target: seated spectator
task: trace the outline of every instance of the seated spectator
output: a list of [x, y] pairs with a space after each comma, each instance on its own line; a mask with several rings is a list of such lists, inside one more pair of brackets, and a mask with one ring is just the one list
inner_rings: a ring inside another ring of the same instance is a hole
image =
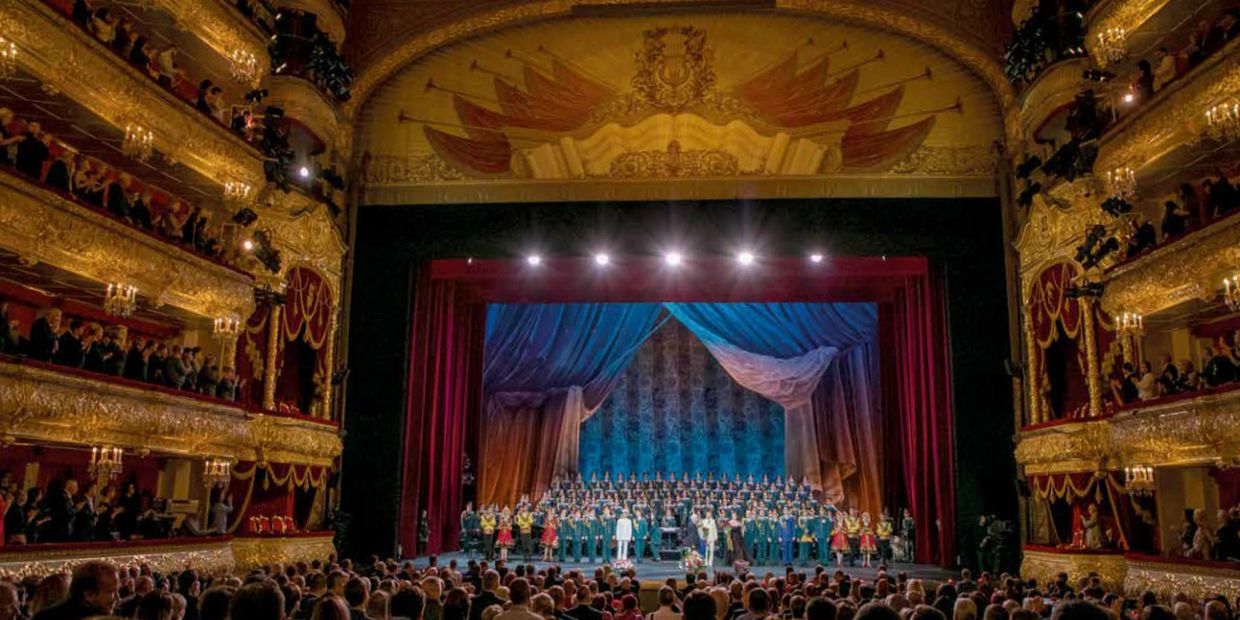
[[1240, 8], [1233, 7], [1226, 9], [1223, 16], [1215, 27], [1221, 32], [1221, 37], [1225, 44], [1235, 39], [1240, 33]]
[[1214, 559], [1222, 561], [1240, 561], [1240, 508], [1234, 507], [1228, 510], [1220, 510], [1220, 523], [1215, 535]]
[[1148, 60], [1143, 59], [1138, 62], [1137, 68], [1130, 82], [1129, 88], [1137, 103], [1143, 103], [1149, 100], [1152, 96], [1154, 92], [1154, 75], [1150, 64]]
[[14, 116], [12, 111], [8, 108], [4, 107], [0, 107], [0, 165], [9, 165], [13, 163], [14, 159], [14, 154], [9, 151], [16, 149], [16, 144], [25, 137], [10, 130], [10, 128], [14, 123]]
[[1156, 246], [1157, 242], [1157, 237], [1156, 232], [1151, 222], [1145, 218], [1141, 218], [1140, 222], [1136, 219], [1131, 220], [1130, 224], [1131, 230], [1131, 235], [1128, 241], [1127, 257], [1132, 258]]
[[129, 220], [130, 216], [131, 204], [128, 192], [133, 181], [127, 173], [121, 173], [118, 178], [113, 180], [107, 184], [105, 192], [105, 206], [109, 213], [121, 219]]
[[1158, 382], [1152, 371], [1151, 366], [1148, 361], [1142, 361], [1140, 366], [1139, 377], [1136, 383], [1137, 393], [1138, 398], [1143, 401], [1153, 400], [1159, 396], [1158, 389]]
[[60, 329], [61, 313], [59, 309], [51, 308], [43, 311], [32, 326], [29, 342], [28, 355], [34, 359], [41, 361], [52, 361], [57, 349], [59, 342], [58, 330]]
[[1163, 395], [1170, 395], [1178, 392], [1180, 387], [1180, 374], [1178, 369], [1173, 362], [1170, 354], [1163, 354], [1160, 372], [1157, 380], [1159, 393]]
[[130, 214], [130, 220], [137, 226], [145, 230], [149, 231], [153, 230], [151, 207], [153, 196], [149, 190], [145, 190], [134, 201], [131, 207]]
[[216, 388], [215, 397], [231, 401], [236, 400], [237, 384], [235, 370], [231, 367], [226, 366], [222, 369], [221, 378]]
[[73, 21], [84, 27], [88, 27], [93, 13], [89, 3], [85, 0], [74, 0], [71, 15]]
[[1220, 349], [1216, 352], [1214, 347], [1207, 345], [1204, 351], [1204, 356], [1207, 360], [1202, 372], [1202, 379], [1207, 387], [1215, 387], [1229, 383], [1236, 379], [1236, 368], [1233, 360]]
[[1166, 201], [1164, 204], [1164, 212], [1161, 225], [1163, 238], [1164, 242], [1177, 237], [1185, 233], [1187, 227], [1186, 212], [1179, 207], [1174, 201]]
[[17, 143], [16, 158], [16, 167], [18, 172], [34, 179], [42, 179], [43, 165], [49, 158], [49, 149], [43, 138], [41, 124], [36, 121], [28, 122], [24, 137]]
[[170, 352], [165, 361], [163, 369], [163, 376], [165, 385], [177, 389], [181, 389], [185, 386], [185, 381], [188, 371], [185, 362], [182, 347], [179, 345], [173, 345]]
[[1155, 53], [1155, 58], [1154, 81], [1153, 88], [1155, 92], [1162, 90], [1166, 85], [1178, 77], [1178, 74], [1175, 57], [1170, 53], [1166, 47], [1160, 47]]

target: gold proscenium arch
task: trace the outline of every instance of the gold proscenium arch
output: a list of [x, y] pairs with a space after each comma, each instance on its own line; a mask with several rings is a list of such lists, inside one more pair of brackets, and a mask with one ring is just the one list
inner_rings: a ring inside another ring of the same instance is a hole
[[[983, 79], [993, 93], [1002, 115], [1008, 142], [1019, 141], [1020, 133], [1013, 88], [1007, 80], [996, 56], [928, 21], [892, 9], [828, 0], [775, 0], [777, 11], [787, 14], [837, 19], [905, 36], [933, 46], [956, 60]], [[575, 8], [604, 4], [613, 7], [649, 5], [651, 0], [538, 0], [518, 5], [488, 11], [436, 28], [405, 41], [362, 70], [353, 84], [354, 95], [344, 108], [346, 115], [358, 121], [357, 113], [378, 88], [402, 69], [432, 51], [461, 40], [510, 27], [571, 16]]]

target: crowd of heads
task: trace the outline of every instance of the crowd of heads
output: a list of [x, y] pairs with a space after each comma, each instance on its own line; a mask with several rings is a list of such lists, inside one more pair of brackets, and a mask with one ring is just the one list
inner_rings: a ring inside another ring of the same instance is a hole
[[1155, 373], [1149, 361], [1142, 361], [1136, 366], [1130, 362], [1123, 362], [1121, 376], [1112, 377], [1110, 381], [1111, 396], [1106, 405], [1113, 410], [1138, 403], [1166, 397], [1197, 393], [1205, 390], [1226, 389], [1240, 377], [1240, 352], [1221, 338], [1203, 346], [1202, 357], [1204, 362], [1199, 370], [1191, 359], [1183, 359], [1177, 365], [1170, 354], [1162, 354], [1158, 373]]
[[1174, 51], [1165, 46], [1157, 48], [1152, 61], [1147, 58], [1139, 60], [1129, 84], [1130, 102], [1139, 104], [1149, 100], [1152, 96], [1223, 48], [1240, 34], [1240, 9], [1232, 7], [1213, 19], [1202, 19], [1196, 25], [1184, 47]]
[[1096, 573], [1071, 581], [1065, 573], [1044, 584], [1009, 574], [976, 576], [964, 569], [957, 578], [931, 582], [879, 568], [872, 580], [818, 567], [811, 571], [755, 574], [746, 572], [687, 575], [684, 581], [672, 577], [659, 584], [641, 583], [635, 569], [615, 570], [607, 565], [588, 571], [482, 562], [439, 566], [432, 556], [428, 567], [373, 558], [369, 564], [355, 568], [349, 560], [290, 564], [253, 571], [243, 577], [202, 575], [191, 569], [163, 575], [144, 566], [119, 569], [100, 561], [83, 563], [70, 575], [59, 574], [0, 584], [0, 620], [32, 616], [34, 620], [53, 620], [107, 615], [148, 620], [642, 620], [1006, 620], [1233, 620], [1232, 602], [1220, 595], [1196, 601], [1181, 593], [1162, 601], [1152, 591], [1133, 596], [1106, 588]]

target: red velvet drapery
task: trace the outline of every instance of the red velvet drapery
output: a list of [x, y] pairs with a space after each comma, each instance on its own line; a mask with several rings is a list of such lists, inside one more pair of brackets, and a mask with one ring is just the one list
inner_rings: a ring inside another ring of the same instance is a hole
[[1128, 550], [1158, 553], [1157, 526], [1151, 522], [1155, 511], [1151, 499], [1140, 500], [1126, 492], [1123, 472], [1115, 471], [1099, 472], [1040, 474], [1030, 478], [1030, 486], [1036, 497], [1050, 503], [1064, 502], [1071, 507], [1071, 521], [1067, 523], [1055, 523], [1059, 539], [1064, 544], [1070, 544], [1075, 533], [1082, 530], [1082, 518], [1086, 515], [1090, 504], [1098, 505], [1102, 528], [1112, 545], [1124, 551]]
[[[465, 285], [449, 280], [432, 279], [428, 268], [420, 274], [416, 289], [412, 317], [408, 408], [406, 422], [398, 540], [404, 553], [435, 553], [456, 547], [458, 540], [459, 512], [464, 500], [463, 468], [467, 447], [476, 449], [477, 419], [482, 406], [482, 374], [485, 327], [485, 305], [470, 294]], [[429, 538], [426, 549], [417, 548], [417, 530], [423, 510], [429, 522]]]
[[[887, 449], [887, 481], [902, 480], [903, 502], [890, 504], [908, 506], [915, 522], [915, 562], [949, 566], [954, 563], [956, 551], [953, 422], [944, 302], [937, 279], [929, 276], [909, 279], [904, 289], [897, 291], [894, 303], [880, 307], [880, 325], [884, 353], [881, 357], [884, 417], [883, 431]], [[887, 497], [899, 496], [895, 489], [887, 489]]]
[[1054, 264], [1044, 269], [1035, 280], [1031, 289], [1028, 303], [1037, 355], [1033, 364], [1044, 407], [1051, 409], [1046, 415], [1053, 419], [1071, 416], [1088, 408], [1087, 359], [1083, 325], [1085, 301], [1067, 296], [1073, 278], [1079, 274], [1079, 268], [1071, 263], [1063, 262]]
[[236, 365], [238, 384], [238, 399], [245, 407], [261, 407], [263, 399], [264, 371], [266, 353], [270, 327], [271, 305], [266, 302], [258, 305], [253, 313], [247, 320], [238, 340]]
[[287, 408], [297, 413], [310, 414], [310, 408], [317, 399], [315, 386], [324, 380], [330, 369], [326, 345], [329, 337], [334, 306], [331, 290], [323, 276], [308, 267], [293, 267], [286, 276], [286, 301], [281, 314], [281, 346], [276, 358], [278, 376], [276, 389], [277, 407], [283, 410]]
[[[294, 517], [294, 499], [297, 489], [320, 489], [327, 484], [329, 471], [326, 467], [319, 466], [279, 463], [243, 462], [236, 463], [232, 470], [232, 478], [229, 489], [233, 496], [234, 511], [229, 523], [229, 533], [247, 533], [249, 517]], [[304, 528], [304, 518], [296, 524], [298, 528]]]

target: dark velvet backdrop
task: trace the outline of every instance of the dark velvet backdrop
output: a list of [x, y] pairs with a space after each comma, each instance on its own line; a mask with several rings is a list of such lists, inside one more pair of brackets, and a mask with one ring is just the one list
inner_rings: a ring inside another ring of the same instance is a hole
[[[595, 242], [641, 254], [655, 254], [658, 242], [674, 237], [696, 252], [725, 253], [740, 239], [756, 240], [764, 255], [801, 256], [812, 246], [837, 255], [919, 255], [929, 257], [943, 276], [948, 314], [947, 355], [953, 378], [951, 394], [955, 412], [954, 463], [936, 464], [940, 471], [954, 472], [956, 478], [955, 527], [962, 552], [968, 551], [979, 512], [1015, 517], [1012, 398], [1002, 361], [1009, 356], [1001, 229], [997, 202], [983, 199], [931, 200], [850, 199], [840, 200], [725, 201], [700, 203], [552, 204], [364, 207], [358, 221], [350, 332], [350, 375], [347, 398], [343, 509], [360, 525], [345, 533], [345, 554], [394, 552], [400, 491], [402, 452], [418, 446], [403, 446], [413, 282], [418, 266], [430, 258], [519, 256], [537, 247], [547, 254], [587, 254]], [[426, 464], [435, 463], [432, 446], [424, 446]], [[952, 502], [951, 496], [924, 498], [928, 502]]]

